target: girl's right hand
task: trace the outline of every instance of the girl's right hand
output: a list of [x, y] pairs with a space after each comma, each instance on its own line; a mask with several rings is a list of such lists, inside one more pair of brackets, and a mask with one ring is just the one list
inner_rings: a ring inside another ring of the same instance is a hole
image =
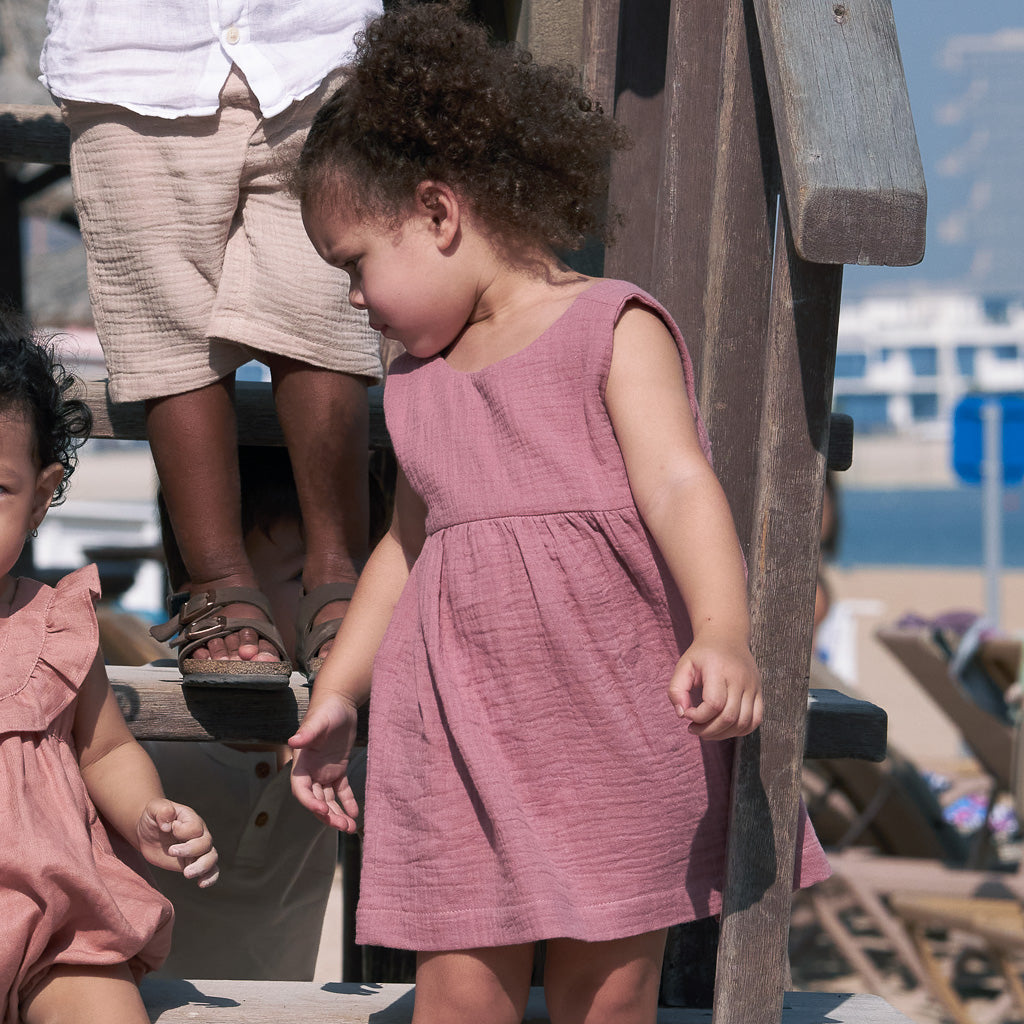
[[356, 831], [359, 808], [347, 777], [349, 756], [356, 733], [357, 709], [355, 704], [342, 695], [326, 694], [311, 707], [295, 735], [288, 740], [289, 746], [297, 752], [292, 764], [291, 781], [293, 793], [300, 803], [319, 819], [343, 832], [352, 833]]

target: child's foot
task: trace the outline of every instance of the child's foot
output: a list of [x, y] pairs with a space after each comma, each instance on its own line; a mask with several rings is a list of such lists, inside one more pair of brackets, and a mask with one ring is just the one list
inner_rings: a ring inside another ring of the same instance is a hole
[[169, 621], [152, 629], [151, 633], [159, 640], [168, 641], [175, 647], [184, 682], [209, 685], [287, 685], [291, 670], [282, 638], [270, 619], [270, 608], [264, 594], [252, 587], [216, 581], [222, 585], [201, 589], [193, 584], [190, 588], [190, 596]]
[[[272, 642], [262, 636], [253, 627], [244, 627], [224, 637], [212, 638], [206, 646], [194, 648], [190, 656], [197, 660], [233, 660], [270, 662], [281, 660], [283, 652], [278, 650]], [[219, 608], [216, 614], [228, 619], [255, 619], [273, 625], [272, 620], [260, 605], [243, 602], [236, 602]], [[238, 577], [226, 577], [203, 584], [190, 585], [189, 590], [193, 596], [233, 587], [249, 587], [257, 590], [257, 581]]]

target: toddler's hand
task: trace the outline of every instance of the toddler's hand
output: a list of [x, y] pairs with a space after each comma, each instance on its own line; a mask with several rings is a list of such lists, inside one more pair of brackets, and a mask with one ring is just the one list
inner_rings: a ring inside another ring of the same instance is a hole
[[346, 833], [356, 832], [359, 808], [347, 777], [349, 756], [356, 732], [357, 708], [341, 695], [332, 694], [319, 702], [306, 716], [299, 730], [287, 743], [297, 752], [292, 764], [291, 783], [294, 797], [320, 820]]
[[689, 721], [689, 731], [703, 739], [720, 740], [746, 735], [758, 727], [762, 718], [762, 700], [760, 674], [748, 647], [744, 644], [719, 638], [702, 638], [694, 641], [677, 663], [669, 688], [669, 697], [679, 715]]
[[204, 821], [192, 808], [166, 799], [157, 799], [149, 802], [140, 817], [137, 828], [140, 851], [150, 864], [168, 870], [182, 872], [185, 877], [196, 881], [201, 889], [213, 885], [219, 877], [218, 855]]

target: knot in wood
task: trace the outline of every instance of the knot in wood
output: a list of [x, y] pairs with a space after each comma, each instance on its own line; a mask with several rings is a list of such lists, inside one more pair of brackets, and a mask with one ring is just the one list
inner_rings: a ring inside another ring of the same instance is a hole
[[834, 20], [838, 23], [842, 24], [848, 19], [848, 9], [846, 5], [842, 3], [835, 3], [833, 7]]

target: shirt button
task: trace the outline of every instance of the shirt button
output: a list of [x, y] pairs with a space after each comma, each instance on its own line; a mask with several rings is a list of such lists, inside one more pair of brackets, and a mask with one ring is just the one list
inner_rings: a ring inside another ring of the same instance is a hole
[[260, 812], [254, 820], [254, 824], [258, 827], [263, 827], [269, 822], [269, 816], [267, 812]]
[[255, 767], [255, 773], [259, 779], [266, 779], [269, 775], [271, 770], [269, 762], [259, 761]]
[[240, 38], [240, 33], [238, 27], [232, 26], [226, 30], [224, 34], [225, 41], [229, 44], [236, 44]]

